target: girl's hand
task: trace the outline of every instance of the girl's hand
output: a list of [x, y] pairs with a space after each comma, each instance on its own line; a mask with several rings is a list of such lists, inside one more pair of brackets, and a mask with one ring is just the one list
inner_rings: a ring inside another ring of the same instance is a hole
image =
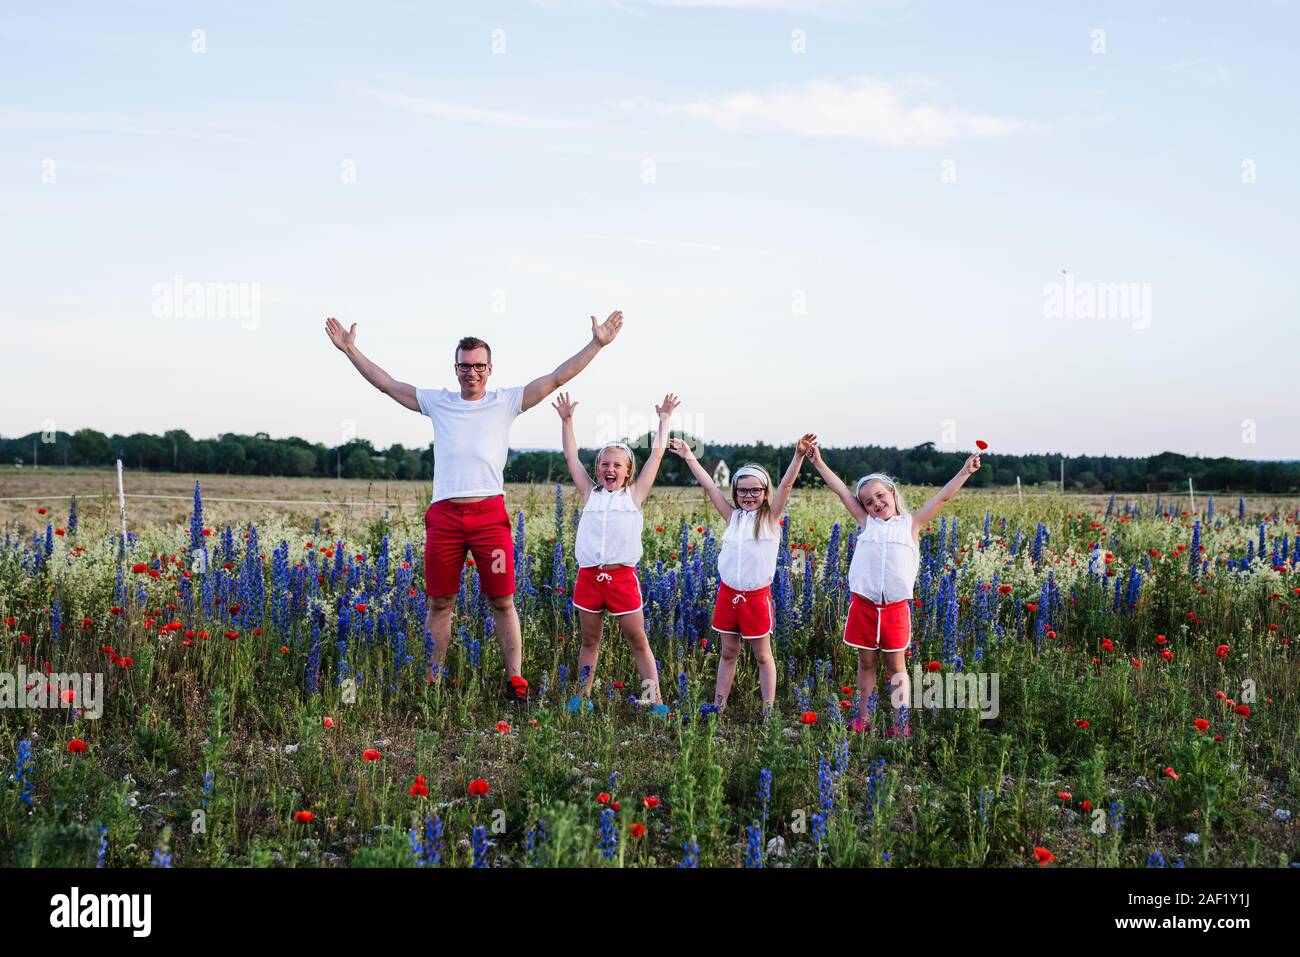
[[814, 440], [810, 443], [806, 454], [808, 459], [816, 465], [822, 461], [819, 447], [814, 436]]
[[668, 449], [682, 458], [689, 461], [695, 458], [690, 445], [680, 438], [674, 437], [668, 438]]
[[812, 433], [806, 433], [797, 441], [797, 453], [802, 456], [807, 457], [811, 457], [811, 453], [815, 446], [817, 439], [816, 435]]
[[978, 452], [969, 456], [962, 470], [968, 475], [971, 475], [980, 469], [980, 458]]
[[660, 418], [664, 418], [670, 416], [680, 404], [680, 399], [675, 395], [670, 393], [665, 396], [662, 405], [656, 405], [656, 411]]
[[574, 410], [579, 403], [570, 400], [570, 394], [562, 392], [557, 395], [557, 399], [551, 404], [557, 411], [562, 420], [566, 420], [571, 419]]

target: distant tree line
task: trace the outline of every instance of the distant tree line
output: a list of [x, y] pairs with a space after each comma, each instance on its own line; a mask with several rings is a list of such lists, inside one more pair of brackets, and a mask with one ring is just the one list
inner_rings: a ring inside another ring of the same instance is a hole
[[[62, 466], [106, 466], [120, 458], [129, 469], [169, 472], [302, 477], [432, 480], [435, 444], [413, 450], [398, 444], [380, 450], [361, 438], [333, 447], [296, 438], [272, 439], [265, 433], [250, 435], [224, 434], [212, 439], [195, 439], [182, 429], [155, 434], [108, 435], [89, 428], [74, 432], [34, 433], [18, 438], [0, 439], [0, 462], [7, 464]], [[1294, 493], [1300, 490], [1300, 463], [1186, 456], [1170, 451], [1147, 457], [1067, 456], [1052, 453], [1021, 455], [1005, 454], [989, 449], [967, 487], [1014, 486], [1018, 475], [1025, 486], [1058, 483], [1063, 457], [1066, 491], [1180, 491], [1190, 475], [1197, 490], [1212, 492]], [[847, 482], [869, 472], [882, 471], [908, 484], [942, 485], [959, 469], [970, 451], [943, 451], [930, 442], [906, 449], [866, 446], [822, 450], [826, 460]], [[789, 463], [794, 447], [757, 444], [702, 444], [697, 438], [674, 432], [689, 441], [706, 467], [722, 459], [732, 471], [749, 461], [762, 464], [777, 481]], [[504, 473], [507, 482], [568, 481], [568, 470], [561, 452], [513, 449]], [[670, 485], [694, 484], [683, 460], [667, 451], [657, 481]], [[628, 440], [636, 451], [640, 468], [650, 448], [650, 435]], [[802, 487], [822, 484], [815, 470], [806, 465], [798, 481]], [[594, 463], [596, 449], [582, 449], [579, 456], [589, 470]]]

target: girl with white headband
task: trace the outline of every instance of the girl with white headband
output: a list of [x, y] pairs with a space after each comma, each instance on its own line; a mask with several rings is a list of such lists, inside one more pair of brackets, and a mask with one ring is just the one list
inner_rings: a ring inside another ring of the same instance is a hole
[[635, 659], [643, 690], [641, 700], [652, 705], [652, 712], [665, 715], [669, 709], [661, 701], [656, 664], [645, 631], [640, 587], [636, 567], [642, 556], [643, 504], [653, 484], [663, 456], [669, 419], [681, 400], [669, 393], [658, 407], [658, 436], [638, 477], [634, 452], [626, 443], [608, 443], [597, 452], [593, 481], [579, 459], [572, 418], [576, 406], [567, 393], [560, 393], [553, 404], [562, 420], [563, 450], [573, 480], [586, 502], [576, 531], [575, 556], [580, 567], [573, 594], [574, 607], [578, 609], [582, 638], [578, 661], [580, 693], [569, 700], [570, 711], [591, 710], [590, 693], [604, 629], [605, 612], [615, 617]]
[[[889, 476], [875, 472], [859, 479], [853, 492], [830, 470], [815, 445], [808, 455], [829, 488], [836, 492], [858, 523], [858, 534], [848, 573], [851, 598], [842, 641], [858, 650], [857, 693], [860, 704], [864, 706], [876, 685], [877, 652], [884, 652], [891, 677], [891, 700], [896, 711], [912, 702], [904, 655], [912, 639], [910, 606], [919, 565], [919, 532], [980, 467], [979, 452], [969, 457], [957, 475], [915, 513], [909, 513], [901, 491]], [[869, 730], [870, 722], [859, 716], [852, 725], [856, 731]], [[911, 728], [905, 723], [890, 732], [910, 736]]]
[[721, 580], [712, 619], [712, 628], [721, 634], [721, 649], [714, 703], [720, 710], [725, 707], [734, 678], [742, 638], [752, 647], [757, 664], [764, 717], [771, 713], [775, 700], [777, 673], [769, 639], [774, 626], [774, 607], [770, 592], [778, 556], [781, 518], [803, 461], [816, 438], [808, 433], [798, 441], [795, 454], [774, 495], [769, 475], [762, 466], [750, 463], [737, 470], [731, 477], [731, 502], [726, 499], [683, 439], [669, 439], [670, 450], [682, 457], [727, 525], [720, 542], [718, 569]]

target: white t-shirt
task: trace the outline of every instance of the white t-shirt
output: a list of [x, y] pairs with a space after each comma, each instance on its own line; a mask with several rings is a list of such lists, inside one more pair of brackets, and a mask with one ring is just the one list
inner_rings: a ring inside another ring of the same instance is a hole
[[635, 504], [627, 487], [609, 493], [603, 486], [596, 486], [590, 493], [578, 525], [575, 543], [575, 557], [580, 568], [608, 564], [636, 565], [642, 556], [643, 511]]
[[510, 427], [521, 411], [525, 386], [513, 388], [490, 390], [479, 400], [467, 401], [456, 391], [445, 389], [417, 389], [416, 393], [421, 412], [432, 420], [435, 442], [435, 457], [433, 503], [448, 498], [503, 495], [503, 474], [508, 455]]

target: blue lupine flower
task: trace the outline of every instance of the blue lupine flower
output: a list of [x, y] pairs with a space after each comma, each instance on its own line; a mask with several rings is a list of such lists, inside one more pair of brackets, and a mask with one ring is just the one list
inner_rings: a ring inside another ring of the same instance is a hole
[[68, 537], [75, 537], [78, 523], [76, 496], [73, 494], [70, 504], [70, 509], [66, 527], [66, 533]]
[[747, 828], [747, 842], [745, 856], [745, 867], [750, 868], [760, 868], [764, 867], [762, 851], [762, 827], [758, 824], [753, 824]]
[[154, 849], [152, 859], [151, 866], [157, 868], [171, 868], [173, 865], [173, 855], [160, 849]]
[[678, 866], [681, 868], [699, 868], [699, 844], [688, 841], [683, 844], [683, 848], [684, 854], [683, 859]]
[[33, 775], [34, 768], [32, 758], [32, 749], [30, 739], [21, 739], [18, 744], [16, 755], [14, 780], [19, 789], [20, 799], [29, 806], [33, 804], [32, 793], [34, 788]]
[[826, 818], [824, 814], [816, 813], [811, 816], [812, 830], [812, 838], [814, 842], [819, 845], [824, 841], [826, 834]]
[[442, 823], [436, 812], [432, 818], [426, 816], [423, 823], [423, 834], [414, 829], [410, 833], [411, 847], [416, 866], [421, 867], [437, 866], [441, 864], [443, 855]]
[[488, 850], [486, 826], [476, 824], [472, 833], [473, 857], [472, 868], [488, 867], [487, 855]]
[[105, 868], [107, 845], [108, 841], [107, 837], [108, 827], [104, 825], [97, 825], [95, 829], [101, 835], [96, 857], [96, 868]]
[[761, 819], [765, 826], [768, 815], [768, 808], [770, 800], [773, 777], [772, 773], [767, 767], [760, 770], [758, 790], [758, 794], [761, 805]]
[[615, 813], [612, 809], [606, 808], [601, 811], [600, 818], [600, 834], [598, 843], [602, 856], [609, 858], [613, 856], [617, 845], [617, 838], [614, 825]]
[[[1200, 521], [1194, 522], [1191, 544], [1189, 548], [1189, 570], [1193, 581], [1196, 581], [1199, 575], [1200, 567]], [[1263, 526], [1261, 526], [1261, 550], [1262, 552], [1263, 532]]]
[[1167, 866], [1166, 861], [1162, 852], [1157, 850], [1147, 856], [1146, 863], [1147, 868], [1163, 868]]

